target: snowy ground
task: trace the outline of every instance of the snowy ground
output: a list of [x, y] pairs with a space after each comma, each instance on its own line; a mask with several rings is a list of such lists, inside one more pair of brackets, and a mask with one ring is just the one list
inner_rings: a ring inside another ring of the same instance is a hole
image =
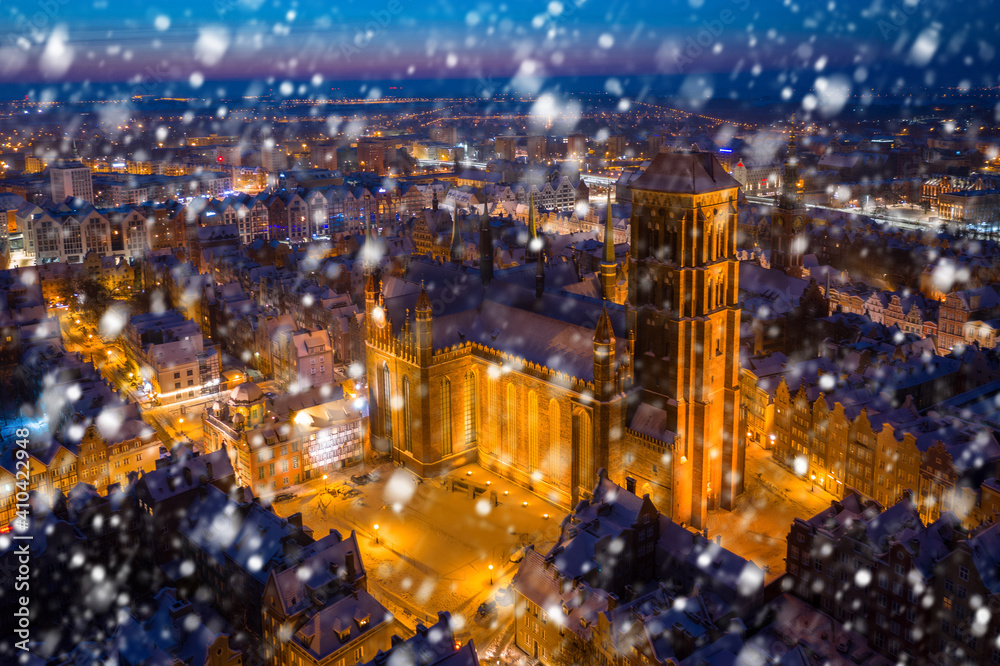
[[[370, 591], [411, 628], [418, 621], [434, 621], [437, 610], [449, 610], [466, 624], [459, 637], [474, 639], [478, 649], [502, 643], [509, 620], [510, 608], [501, 606], [497, 614], [482, 619], [475, 614], [480, 603], [509, 583], [517, 565], [509, 561], [512, 553], [528, 543], [545, 553], [556, 540], [564, 511], [521, 488], [473, 464], [452, 472], [447, 479], [419, 482], [411, 473], [386, 464], [378, 468], [379, 481], [359, 486], [350, 482], [350, 476], [372, 470], [354, 467], [329, 476], [325, 486], [357, 489], [356, 497], [333, 496], [326, 491], [323, 480], [299, 487], [296, 499], [275, 504], [280, 515], [302, 512], [304, 523], [320, 537], [333, 527], [345, 535], [356, 529], [371, 584]], [[452, 477], [485, 485], [497, 492], [499, 506], [491, 507], [488, 492], [473, 499], [465, 492], [453, 492], [446, 487]]]
[[736, 510], [731, 512], [720, 510], [711, 512], [709, 516], [709, 536], [714, 539], [717, 534], [722, 534], [722, 546], [766, 568], [765, 582], [770, 582], [785, 572], [786, 538], [795, 517], [807, 519], [827, 508], [836, 497], [817, 486], [811, 491], [809, 480], [798, 477], [790, 470], [780, 465], [770, 457], [770, 452], [753, 443], [746, 450], [746, 480], [744, 493], [738, 500]]

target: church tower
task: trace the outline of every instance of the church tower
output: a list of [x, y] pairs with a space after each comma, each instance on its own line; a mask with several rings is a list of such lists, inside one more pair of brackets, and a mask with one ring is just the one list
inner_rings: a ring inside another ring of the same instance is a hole
[[772, 216], [771, 230], [770, 264], [773, 269], [780, 270], [793, 277], [803, 278], [805, 274], [802, 260], [806, 247], [806, 241], [802, 229], [809, 219], [807, 210], [802, 201], [794, 124], [791, 131], [784, 169], [783, 181]]
[[636, 375], [643, 390], [642, 401], [666, 414], [666, 428], [677, 435], [671, 458], [672, 519], [702, 528], [707, 524], [707, 511], [718, 508], [732, 509], [743, 488], [744, 442], [739, 436], [739, 345], [738, 264], [736, 254], [738, 182], [726, 173], [715, 157], [708, 153], [660, 153], [643, 174], [628, 185], [633, 194], [629, 272], [629, 324], [635, 336], [634, 362]]

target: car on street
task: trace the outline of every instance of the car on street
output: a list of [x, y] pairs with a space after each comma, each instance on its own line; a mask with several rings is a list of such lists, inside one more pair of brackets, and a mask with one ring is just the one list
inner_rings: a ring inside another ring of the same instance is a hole
[[295, 498], [297, 494], [290, 492], [280, 493], [274, 496], [274, 502], [282, 502], [291, 500]]

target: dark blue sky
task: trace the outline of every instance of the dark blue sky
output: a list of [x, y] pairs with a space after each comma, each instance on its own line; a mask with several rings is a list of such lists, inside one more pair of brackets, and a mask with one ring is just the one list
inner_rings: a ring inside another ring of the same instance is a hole
[[249, 79], [307, 81], [319, 74], [315, 90], [328, 89], [333, 81], [361, 79], [508, 78], [519, 74], [514, 87], [529, 92], [546, 77], [580, 74], [690, 76], [689, 87], [698, 92], [707, 85], [697, 75], [712, 76], [710, 91], [717, 95], [729, 75], [761, 76], [768, 86], [815, 86], [815, 79], [842, 73], [838, 80], [853, 91], [887, 86], [898, 80], [932, 86], [995, 85], [1000, 61], [993, 46], [1000, 22], [1000, 3], [982, 0], [960, 3], [931, 0], [846, 1], [714, 0], [589, 2], [508, 0], [465, 3], [436, 0], [348, 0], [341, 2], [310, 0], [181, 0], [143, 4], [118, 0], [35, 0], [3, 4], [0, 14], [0, 82], [119, 81], [149, 87], [171, 81]]

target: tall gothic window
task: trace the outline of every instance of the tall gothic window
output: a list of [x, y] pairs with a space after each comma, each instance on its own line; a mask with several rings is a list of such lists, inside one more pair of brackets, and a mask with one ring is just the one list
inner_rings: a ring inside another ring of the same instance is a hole
[[558, 462], [561, 451], [560, 431], [561, 423], [560, 408], [556, 399], [551, 399], [549, 403], [548, 419], [549, 433], [548, 445], [546, 451], [540, 456], [542, 465], [542, 471], [545, 476], [550, 478], [558, 475], [559, 471]]
[[441, 384], [442, 418], [442, 455], [451, 455], [453, 447], [452, 430], [451, 381], [445, 377]]
[[412, 452], [412, 419], [411, 406], [410, 383], [408, 378], [404, 376], [403, 384], [404, 420], [403, 428], [404, 432], [404, 450], [408, 452]]
[[593, 438], [589, 413], [579, 409], [573, 412], [573, 434], [577, 455], [578, 485], [591, 489], [596, 482], [596, 472], [594, 464]]
[[382, 375], [382, 385], [381, 389], [382, 405], [383, 433], [385, 437], [390, 438], [392, 434], [390, 374], [387, 364], [383, 362]]
[[488, 380], [488, 389], [489, 395], [487, 409], [487, 431], [489, 434], [490, 451], [492, 455], [499, 456], [498, 447], [498, 443], [500, 422], [497, 417], [500, 410], [499, 406], [498, 385], [498, 379], [491, 376]]
[[528, 398], [528, 471], [533, 472], [539, 468], [539, 444], [538, 421], [538, 410], [537, 397], [535, 391], [530, 391]]
[[477, 436], [477, 393], [476, 376], [474, 372], [470, 371], [466, 374], [465, 387], [465, 442], [468, 444], [474, 442]]
[[516, 444], [515, 431], [516, 433], [516, 387], [512, 384], [508, 384], [507, 388], [505, 421], [506, 421], [504, 449], [505, 456], [504, 461], [509, 463], [513, 461]]

